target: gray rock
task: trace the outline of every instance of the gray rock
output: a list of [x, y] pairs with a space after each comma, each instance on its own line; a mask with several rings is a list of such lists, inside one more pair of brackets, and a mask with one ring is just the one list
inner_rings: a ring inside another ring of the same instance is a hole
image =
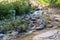
[[31, 21], [36, 21], [36, 18], [32, 18]]
[[42, 29], [46, 27], [46, 22], [45, 21], [41, 21], [41, 25], [37, 28]]
[[50, 29], [48, 28], [54, 29], [58, 27], [56, 24], [56, 21], [55, 23], [48, 21], [50, 22], [47, 22], [46, 28], [47, 28]]
[[54, 26], [52, 27], [53, 29], [58, 28], [58, 26]]
[[2, 40], [11, 40], [11, 37], [6, 35], [6, 36], [3, 37]]
[[12, 30], [7, 32], [9, 33], [6, 35], [11, 36], [15, 36], [15, 37], [19, 34], [18, 31]]
[[56, 21], [60, 21], [60, 18], [55, 17], [51, 17], [50, 19]]
[[60, 18], [54, 18], [54, 20], [60, 21]]
[[18, 32], [17, 31], [14, 31], [10, 34], [14, 36], [18, 35]]
[[38, 20], [36, 24], [31, 28], [34, 30], [41, 30], [45, 28], [46, 28], [46, 22], [42, 20]]

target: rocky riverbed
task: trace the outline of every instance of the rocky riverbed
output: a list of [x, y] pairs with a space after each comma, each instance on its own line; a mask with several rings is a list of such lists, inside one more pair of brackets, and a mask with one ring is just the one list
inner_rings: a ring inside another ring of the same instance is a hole
[[[50, 31], [51, 30], [51, 31], [55, 29], [60, 27], [60, 14], [59, 13], [60, 13], [59, 9], [55, 9], [53, 10], [53, 9], [46, 8], [46, 9], [44, 8], [44, 9], [36, 9], [34, 12], [32, 12], [26, 15], [24, 15], [20, 17], [23, 19], [23, 21], [27, 21], [27, 22], [30, 22], [28, 23], [29, 30], [28, 31], [23, 30], [22, 28], [17, 28], [15, 30], [12, 30], [12, 31], [10, 30], [10, 31], [9, 30], [7, 34], [2, 34], [0, 36], [2, 40], [35, 40], [34, 38], [34, 36], [40, 34], [40, 33], [45, 33], [46, 31]], [[1, 31], [0, 31], [2, 33], [3, 32], [4, 33], [5, 31], [3, 28], [0, 29]], [[36, 37], [36, 40], [38, 37]], [[57, 11], [56, 11], [57, 10]], [[23, 31], [24, 31], [24, 32]], [[48, 33], [49, 34], [49, 33]], [[54, 34], [54, 33], [53, 33]], [[19, 37], [19, 38], [18, 37]], [[18, 38], [18, 39], [17, 39]], [[50, 39], [49, 40], [50, 40]]]
[[29, 35], [25, 35], [18, 38], [18, 40], [33, 40], [35, 36], [45, 33], [51, 31], [56, 30], [60, 30], [60, 28], [56, 28], [58, 29], [55, 29], [51, 30], [53, 29], [48, 30], [44, 29], [46, 30], [42, 30], [34, 32], [33, 33]]
[[[58, 36], [60, 33], [57, 34], [56, 36], [56, 39], [54, 38], [55, 36], [53, 36], [55, 34], [55, 30], [59, 31], [60, 30], [59, 26], [60, 27], [60, 24], [59, 23], [60, 23], [60, 14], [59, 13], [54, 13], [55, 12], [53, 9], [54, 12], [51, 13], [51, 11], [44, 13], [42, 11], [40, 15], [47, 15], [43, 17], [43, 20], [46, 17], [47, 18], [48, 17], [48, 20], [45, 21], [45, 22], [43, 21], [42, 25], [44, 25], [44, 27], [42, 27], [43, 28], [43, 30], [41, 30], [41, 23], [42, 22], [41, 19], [39, 19], [39, 17], [36, 19], [36, 16], [32, 18], [32, 24], [36, 23], [35, 24], [37, 24], [37, 23], [40, 24], [40, 26], [34, 26], [34, 27], [32, 27], [32, 30], [39, 30], [39, 31], [34, 31], [34, 32], [32, 32], [31, 34], [28, 35], [24, 35], [18, 38], [18, 40], [60, 40], [59, 38], [60, 36]], [[44, 37], [41, 38], [41, 39], [39, 38], [40, 36], [37, 35], [43, 35], [44, 36], [45, 33], [48, 33], [48, 35], [45, 35], [45, 38], [46, 38], [46, 36], [49, 36], [49, 35], [54, 37], [50, 37], [46, 39], [44, 39]], [[53, 38], [53, 39], [49, 39], [49, 38]], [[35, 13], [35, 16], [37, 13]], [[37, 20], [38, 22], [35, 21]], [[35, 22], [33, 23], [33, 22]], [[47, 22], [45, 23], [45, 22]], [[46, 27], [45, 26], [46, 25]], [[51, 33], [52, 32], [52, 34]], [[54, 34], [52, 35], [52, 34]], [[40, 16], [41, 17], [41, 16]], [[31, 22], [31, 21], [30, 21]], [[49, 32], [50, 31], [50, 32]], [[52, 31], [53, 31], [53, 32]], [[57, 33], [57, 32], [56, 32]], [[50, 34], [51, 34], [51, 35]], [[37, 36], [37, 37], [36, 37]]]

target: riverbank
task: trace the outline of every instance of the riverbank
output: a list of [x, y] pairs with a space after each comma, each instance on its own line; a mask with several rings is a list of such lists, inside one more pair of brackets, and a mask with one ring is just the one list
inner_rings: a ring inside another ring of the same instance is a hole
[[58, 29], [54, 29], [46, 30], [46, 29], [34, 32], [32, 34], [19, 37], [17, 40], [32, 40], [33, 37], [39, 34], [52, 30], [60, 30], [60, 28], [56, 28]]

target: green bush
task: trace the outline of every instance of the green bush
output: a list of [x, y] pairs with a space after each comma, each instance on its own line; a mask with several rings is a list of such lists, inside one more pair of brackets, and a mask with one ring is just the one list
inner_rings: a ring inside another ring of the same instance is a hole
[[13, 10], [17, 11], [16, 12], [16, 15], [20, 15], [30, 13], [28, 12], [32, 11], [32, 7], [30, 6], [29, 5], [29, 1], [27, 0], [20, 0], [18, 1], [9, 3], [6, 1], [0, 2], [0, 18], [11, 18], [13, 14], [8, 11]]
[[[6, 18], [10, 18], [8, 21], [8, 19], [4, 20], [3, 21], [1, 25], [7, 29], [7, 31], [10, 30], [12, 30], [16, 27], [21, 27], [25, 30], [28, 30], [29, 29], [28, 25], [28, 21], [25, 20], [26, 21], [22, 21], [25, 19], [21, 19], [20, 17], [16, 17], [16, 19], [12, 19], [11, 17], [12, 17], [13, 14], [9, 11], [11, 10], [15, 10], [16, 11], [16, 15], [21, 15], [29, 13], [31, 10], [32, 12], [32, 8], [33, 7], [29, 6], [29, 1], [27, 0], [22, 0], [18, 1], [9, 3], [5, 1], [1, 2], [0, 3], [0, 18], [2, 19]], [[9, 24], [9, 22], [10, 22], [10, 23]]]
[[0, 18], [5, 17], [5, 18], [9, 17], [10, 18], [12, 14], [8, 12], [10, 11], [8, 10], [13, 10], [14, 8], [12, 4], [4, 1], [0, 3]]
[[14, 6], [16, 11], [16, 15], [20, 15], [30, 13], [28, 12], [32, 11], [32, 7], [29, 5], [29, 1], [27, 0], [19, 0], [21, 1], [17, 1], [13, 3]]
[[29, 22], [24, 19], [20, 18], [21, 17], [16, 17], [16, 19], [11, 19], [7, 20], [9, 19], [3, 20], [2, 24], [0, 24], [1, 25], [5, 28], [8, 30], [6, 31], [13, 30], [14, 30], [16, 26], [17, 27], [21, 27], [25, 30], [30, 30], [29, 26], [28, 25]]
[[7, 19], [3, 20], [1, 24], [0, 25], [2, 25], [5, 29], [6, 27], [7, 31], [12, 30], [14, 30], [15, 27], [19, 27], [21, 23], [21, 21], [22, 19], [17, 17], [16, 19], [8, 19], [10, 20]]

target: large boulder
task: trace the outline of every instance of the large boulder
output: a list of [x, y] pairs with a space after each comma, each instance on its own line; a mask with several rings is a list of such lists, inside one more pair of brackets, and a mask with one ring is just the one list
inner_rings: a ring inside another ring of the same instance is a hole
[[60, 30], [53, 30], [46, 32], [35, 36], [34, 35], [33, 40], [60, 40]]

